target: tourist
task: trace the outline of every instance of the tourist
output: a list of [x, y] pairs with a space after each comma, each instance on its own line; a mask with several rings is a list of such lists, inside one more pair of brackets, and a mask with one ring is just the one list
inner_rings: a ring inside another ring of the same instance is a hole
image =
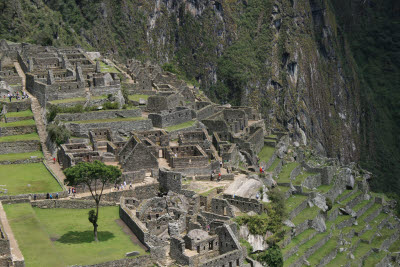
[[12, 95], [11, 97], [10, 93], [8, 93], [8, 96], [10, 103], [11, 101]]
[[59, 197], [59, 194], [57, 192], [56, 194], [56, 199], [60, 198]]
[[219, 172], [218, 177], [218, 182], [221, 181], [221, 175], [222, 177], [221, 172]]
[[50, 198], [50, 194], [48, 192], [46, 195], [46, 199], [49, 199]]
[[125, 180], [124, 183], [124, 188], [125, 188], [127, 184]]
[[132, 189], [133, 187], [131, 182], [129, 185], [129, 189]]
[[211, 174], [211, 181], [215, 180], [214, 179], [214, 169]]
[[221, 160], [220, 162], [220, 166], [222, 169], [223, 164]]
[[51, 193], [49, 196], [50, 199], [53, 199], [53, 197]]
[[36, 201], [37, 197], [35, 193], [34, 195], [33, 198], [34, 196], [34, 201]]
[[69, 186], [68, 190], [68, 194], [71, 194], [71, 188]]
[[56, 158], [54, 157], [53, 157], [53, 164], [57, 163], [56, 162]]

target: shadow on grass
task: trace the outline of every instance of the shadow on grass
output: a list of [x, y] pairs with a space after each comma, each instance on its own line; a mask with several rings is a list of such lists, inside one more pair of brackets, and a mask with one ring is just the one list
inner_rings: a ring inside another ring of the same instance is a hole
[[[94, 235], [93, 231], [69, 231], [58, 239], [55, 241], [66, 244], [70, 244], [89, 243], [94, 242]], [[107, 241], [108, 240], [114, 238], [114, 234], [108, 231], [100, 231], [99, 230], [98, 235], [99, 242]]]

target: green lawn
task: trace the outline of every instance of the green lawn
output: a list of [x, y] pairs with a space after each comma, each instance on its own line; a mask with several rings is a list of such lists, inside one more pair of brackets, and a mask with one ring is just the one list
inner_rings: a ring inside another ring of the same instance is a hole
[[4, 154], [0, 155], [0, 161], [8, 161], [6, 160], [12, 161], [24, 159], [28, 159], [33, 156], [35, 157], [42, 158], [43, 158], [43, 153], [40, 151], [36, 151], [34, 152], [20, 153]]
[[133, 94], [135, 95], [130, 95], [128, 96], [129, 100], [135, 101], [139, 101], [141, 99], [139, 98], [146, 100], [149, 98], [149, 95], [139, 94]]
[[260, 160], [261, 161], [268, 162], [270, 158], [271, 158], [275, 151], [275, 148], [268, 146], [264, 146], [260, 152], [259, 152], [258, 156]]
[[195, 124], [195, 121], [191, 120], [192, 121], [189, 121], [179, 124], [167, 127], [168, 128], [164, 128], [169, 132], [175, 131], [186, 128], [191, 127]]
[[293, 195], [286, 201], [285, 205], [288, 213], [289, 213], [293, 210], [303, 202], [309, 198], [307, 196], [299, 195]]
[[327, 243], [326, 243], [320, 248], [316, 251], [307, 259], [309, 262], [311, 266], [317, 266], [323, 258], [329, 254], [329, 253], [335, 249], [338, 244], [338, 242], [337, 238], [332, 238], [330, 239], [329, 239]]
[[296, 162], [293, 162], [283, 165], [282, 169], [278, 177], [279, 177], [277, 181], [277, 182], [284, 183], [290, 183], [290, 175], [294, 168], [298, 166], [299, 164]]
[[6, 115], [6, 117], [24, 117], [33, 116], [33, 114], [31, 110], [24, 110], [26, 111], [14, 112], [8, 112]]
[[37, 133], [32, 133], [23, 135], [18, 135], [8, 136], [0, 137], [0, 142], [11, 142], [22, 141], [35, 140], [39, 140], [39, 137]]
[[271, 172], [273, 172], [280, 162], [281, 160], [278, 158], [277, 157], [271, 165], [266, 171]]
[[119, 73], [119, 71], [113, 66], [108, 65], [102, 61], [99, 61], [100, 63], [101, 72], [108, 73]]
[[1, 122], [0, 123], [0, 127], [11, 127], [26, 126], [30, 126], [35, 125], [35, 121], [32, 119], [28, 120], [24, 120], [12, 122], [7, 123]]
[[0, 184], [5, 186], [0, 188], [6, 188], [8, 191], [8, 195], [14, 195], [32, 193], [58, 192], [62, 190], [60, 186], [51, 174], [46, 168], [43, 163], [31, 163], [29, 164], [22, 164], [0, 165]]
[[82, 97], [79, 97], [77, 98], [63, 99], [50, 101], [51, 104], [58, 104], [69, 103], [78, 102], [82, 102], [86, 101], [86, 98]]
[[140, 117], [131, 117], [127, 118], [119, 118], [101, 119], [90, 120], [78, 121], [73, 121], [72, 123], [84, 124], [91, 123], [101, 123], [112, 122], [129, 121], [136, 121], [143, 120], [146, 118]]
[[298, 225], [302, 223], [306, 220], [311, 220], [315, 218], [320, 212], [320, 209], [316, 206], [312, 206], [314, 207], [308, 207], [306, 208], [302, 211], [295, 217], [292, 220], [292, 222], [296, 225]]
[[306, 172], [308, 171], [303, 171], [303, 172], [299, 174], [299, 175], [295, 177], [294, 182], [293, 184], [296, 185], [301, 185], [302, 181], [303, 183], [305, 179], [310, 176], [315, 174], [316, 173]]
[[146, 253], [141, 247], [133, 243], [116, 222], [119, 218], [118, 207], [104, 207], [100, 208], [99, 228], [99, 243], [93, 242], [93, 227], [87, 218], [89, 209], [43, 209], [33, 208], [27, 203], [22, 204], [4, 205], [5, 210], [15, 236], [25, 259], [25, 263], [27, 267], [44, 266], [57, 266], [88, 265], [125, 258], [125, 253], [133, 251], [138, 251], [142, 254]]

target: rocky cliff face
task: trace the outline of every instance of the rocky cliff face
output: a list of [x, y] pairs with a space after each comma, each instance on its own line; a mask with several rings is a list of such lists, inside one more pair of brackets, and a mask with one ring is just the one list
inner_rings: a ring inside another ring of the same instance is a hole
[[[360, 100], [358, 83], [353, 67], [352, 57], [343, 35], [336, 24], [335, 14], [328, 1], [322, 0], [224, 0], [217, 1], [205, 0], [105, 0], [99, 1], [79, 0], [38, 0], [32, 1], [20, 0], [3, 2], [0, 8], [18, 19], [11, 25], [7, 24], [1, 33], [4, 37], [57, 45], [78, 43], [119, 58], [135, 57], [141, 59], [149, 58], [160, 63], [172, 62], [175, 67], [188, 78], [199, 82], [208, 95], [217, 100], [238, 104], [250, 104], [260, 109], [271, 127], [291, 132], [293, 138], [304, 144], [310, 145], [330, 157], [337, 157], [344, 162], [359, 160]], [[27, 30], [18, 38], [18, 31], [32, 24], [32, 17], [41, 22], [40, 36], [34, 35], [34, 26], [31, 37]], [[50, 14], [55, 19], [45, 20], [40, 18]]]

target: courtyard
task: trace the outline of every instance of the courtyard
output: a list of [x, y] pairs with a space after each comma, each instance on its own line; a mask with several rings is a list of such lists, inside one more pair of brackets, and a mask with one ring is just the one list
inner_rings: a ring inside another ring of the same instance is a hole
[[88, 220], [88, 211], [91, 209], [46, 209], [32, 208], [29, 203], [3, 205], [9, 222], [20, 249], [25, 259], [25, 263], [27, 267], [41, 266], [59, 266], [84, 265], [95, 264], [125, 258], [125, 253], [135, 251], [145, 254], [145, 250], [138, 244], [133, 243], [131, 240], [132, 236], [127, 235], [118, 223], [119, 218], [118, 207], [104, 207], [100, 208], [99, 229], [99, 243], [94, 242], [93, 235], [93, 226]]

